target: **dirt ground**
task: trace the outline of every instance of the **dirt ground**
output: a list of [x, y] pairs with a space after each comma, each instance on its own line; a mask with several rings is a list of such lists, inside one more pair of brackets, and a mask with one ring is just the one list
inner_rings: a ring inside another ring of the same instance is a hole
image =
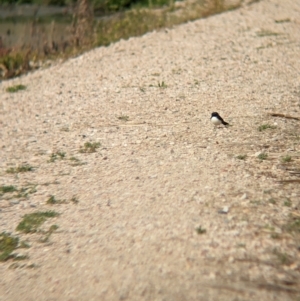
[[[10, 260], [0, 263], [0, 301], [48, 300], [236, 300], [300, 300], [300, 34], [300, 1], [264, 0], [215, 16], [96, 49], [63, 63], [0, 84], [0, 186], [13, 185], [18, 188], [35, 188], [21, 197], [8, 192], [0, 196], [0, 232], [9, 232], [28, 242], [31, 248], [15, 250], [21, 255], [27, 255], [28, 259], [17, 261]], [[53, 209], [61, 215], [46, 220], [37, 233], [24, 234], [15, 230], [24, 215]], [[215, 128], [210, 121], [210, 114], [216, 110], [232, 126]], [[7, 169], [25, 165], [33, 166], [32, 171], [7, 174]], [[14, 93], [6, 93], [6, 87], [22, 83], [27, 89]], [[52, 224], [59, 227], [42, 242], [46, 232]], [[87, 143], [100, 143], [94, 152], [90, 152]], [[46, 203], [52, 195], [58, 204]]]

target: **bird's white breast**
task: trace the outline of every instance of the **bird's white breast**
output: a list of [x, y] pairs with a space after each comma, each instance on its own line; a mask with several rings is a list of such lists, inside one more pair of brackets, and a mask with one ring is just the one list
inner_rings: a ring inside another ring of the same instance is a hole
[[215, 125], [220, 125], [222, 123], [217, 117], [213, 116], [211, 119], [212, 123]]

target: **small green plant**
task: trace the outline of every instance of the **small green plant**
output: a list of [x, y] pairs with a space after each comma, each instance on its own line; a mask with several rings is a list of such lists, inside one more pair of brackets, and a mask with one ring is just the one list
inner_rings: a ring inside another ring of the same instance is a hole
[[247, 157], [247, 155], [239, 155], [235, 157], [240, 160], [245, 160]]
[[292, 257], [289, 255], [285, 253], [283, 253], [279, 251], [276, 249], [273, 250], [274, 256], [275, 254], [277, 258], [280, 263], [280, 264], [285, 265], [291, 265], [293, 262]]
[[47, 218], [51, 218], [55, 217], [59, 215], [57, 212], [53, 211], [46, 211], [42, 212], [37, 212], [25, 215], [22, 220], [18, 225], [16, 229], [18, 231], [26, 233], [33, 233], [37, 232], [40, 226], [45, 222]]
[[52, 194], [46, 202], [48, 204], [52, 205], [57, 204], [61, 204], [66, 202], [64, 201], [55, 199], [55, 198]]
[[205, 229], [200, 226], [196, 228], [197, 235], [198, 234], [202, 234], [206, 233], [206, 229]]
[[17, 85], [11, 86], [6, 89], [6, 91], [10, 93], [14, 93], [19, 91], [21, 90], [25, 90], [26, 88], [26, 86], [21, 84]]
[[101, 143], [100, 142], [96, 142], [90, 143], [92, 142], [86, 142], [83, 147], [80, 148], [79, 152], [82, 153], [91, 153], [96, 152], [96, 148], [97, 150], [101, 145]]
[[124, 121], [129, 121], [129, 116], [125, 115], [121, 115], [123, 116], [119, 116], [118, 119]]
[[272, 198], [270, 200], [269, 198], [269, 203], [276, 205], [274, 204], [276, 204], [276, 200]]
[[287, 155], [282, 158], [282, 162], [287, 163], [292, 161], [292, 157], [288, 155]]
[[291, 200], [287, 199], [285, 200], [283, 205], [287, 207], [291, 207], [292, 205], [292, 204]]
[[73, 162], [69, 165], [74, 166], [78, 166], [85, 165], [86, 163], [81, 161], [77, 158], [73, 156], [74, 157], [70, 157], [69, 160]]
[[12, 253], [18, 246], [19, 242], [19, 238], [17, 237], [12, 236], [10, 233], [2, 232], [0, 235], [0, 261], [5, 261], [9, 259], [14, 257], [14, 255], [12, 255]]
[[70, 201], [74, 203], [74, 204], [78, 204], [79, 202], [78, 198], [75, 196], [73, 196]]
[[19, 198], [27, 198], [29, 194], [32, 194], [36, 192], [37, 191], [36, 189], [36, 185], [30, 185], [26, 187], [24, 187], [18, 190], [18, 194], [14, 197]]
[[258, 127], [258, 131], [260, 131], [260, 132], [265, 130], [268, 129], [275, 129], [276, 127], [269, 124], [264, 124]]
[[266, 153], [261, 153], [256, 157], [261, 160], [266, 160], [268, 158], [268, 154]]
[[167, 88], [167, 86], [164, 81], [160, 82], [162, 83], [158, 82], [158, 87], [161, 88]]
[[48, 242], [50, 237], [59, 227], [58, 225], [53, 225], [51, 226], [50, 226], [49, 230], [44, 233], [46, 235], [38, 241], [40, 241], [40, 242], [44, 243]]
[[9, 186], [0, 186], [0, 192], [4, 194], [4, 193], [8, 193], [12, 192], [17, 191], [17, 188], [16, 187], [12, 185], [7, 185]]
[[290, 220], [288, 222], [283, 228], [285, 231], [290, 232], [300, 233], [300, 218], [298, 217], [296, 218], [290, 218]]
[[49, 161], [47, 162], [52, 162], [50, 163], [54, 162], [59, 159], [62, 160], [65, 158], [66, 153], [61, 151], [57, 151], [57, 152], [51, 154], [50, 157]]
[[22, 165], [15, 168], [10, 168], [5, 171], [8, 173], [17, 173], [28, 172], [33, 170], [33, 167], [27, 164], [26, 165]]

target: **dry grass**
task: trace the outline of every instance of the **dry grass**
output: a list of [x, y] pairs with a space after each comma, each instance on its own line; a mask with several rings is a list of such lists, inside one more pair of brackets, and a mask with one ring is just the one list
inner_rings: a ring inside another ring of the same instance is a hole
[[[139, 36], [147, 32], [172, 26], [189, 21], [205, 17], [238, 7], [240, 4], [233, 6], [226, 6], [223, 0], [211, 0], [196, 2], [185, 2], [181, 5], [176, 5], [171, 1], [169, 6], [156, 9], [145, 8], [139, 9], [133, 9], [104, 18], [96, 21], [93, 15], [90, 2], [86, 0], [79, 0], [74, 10], [71, 24], [69, 28], [69, 37], [59, 43], [55, 42], [52, 35], [48, 40], [45, 36], [37, 27], [36, 22], [32, 22], [30, 31], [32, 34], [31, 40], [36, 40], [38, 35], [40, 40], [38, 44], [43, 46], [37, 50], [32, 47], [27, 47], [23, 46], [12, 49], [0, 48], [0, 79], [12, 78], [45, 65], [49, 64], [49, 59], [65, 59], [81, 53], [96, 46], [104, 46], [121, 39], [126, 39], [133, 36]], [[53, 21], [53, 29], [55, 26], [55, 21]]]

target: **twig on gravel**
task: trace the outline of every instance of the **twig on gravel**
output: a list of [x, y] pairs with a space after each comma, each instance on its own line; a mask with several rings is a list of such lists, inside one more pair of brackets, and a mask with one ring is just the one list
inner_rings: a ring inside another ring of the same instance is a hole
[[298, 117], [296, 117], [284, 114], [278, 113], [269, 113], [270, 116], [276, 117], [280, 117], [290, 119], [296, 120], [300, 121], [300, 118]]

